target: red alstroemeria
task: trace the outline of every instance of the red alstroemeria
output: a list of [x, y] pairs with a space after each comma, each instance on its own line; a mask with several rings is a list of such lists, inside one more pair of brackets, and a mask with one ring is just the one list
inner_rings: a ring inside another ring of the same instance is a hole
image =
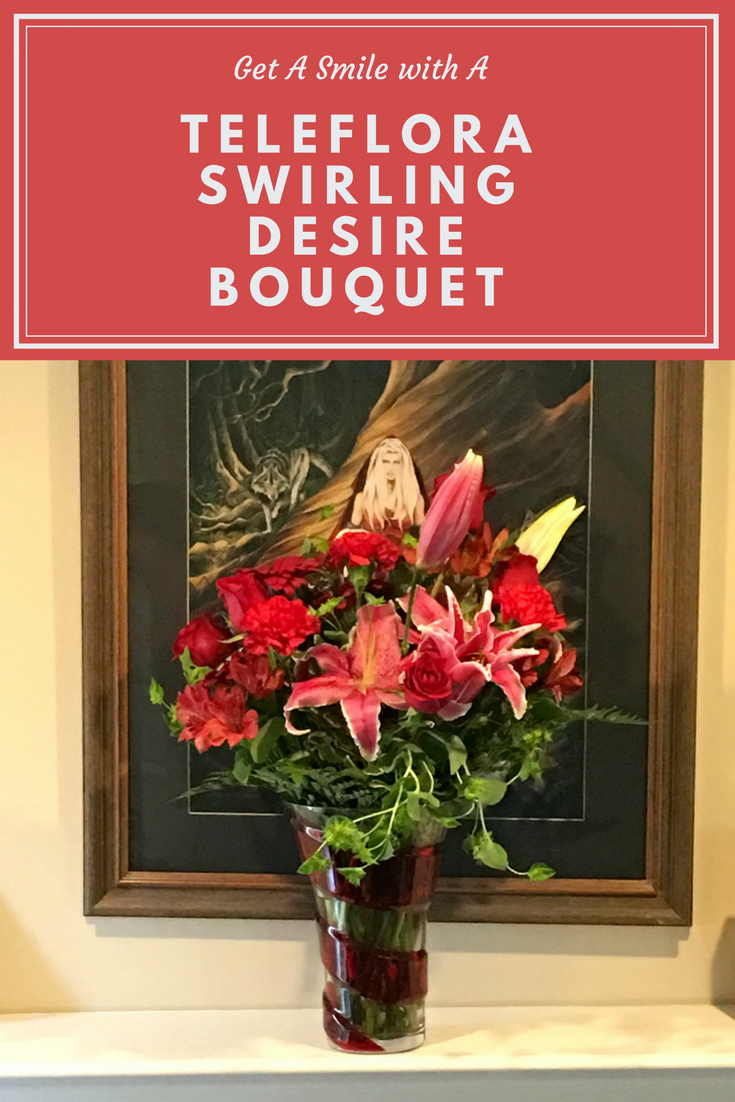
[[248, 694], [258, 699], [266, 698], [283, 685], [285, 675], [284, 670], [279, 668], [272, 669], [268, 655], [239, 655], [232, 656], [228, 666], [228, 672], [233, 681], [243, 687]]
[[379, 532], [368, 532], [360, 530], [346, 530], [337, 535], [330, 543], [327, 562], [330, 567], [339, 569], [345, 566], [349, 568], [364, 565], [375, 565], [379, 570], [389, 571], [396, 565], [401, 553], [398, 545]]
[[321, 567], [323, 560], [315, 557], [306, 558], [294, 555], [281, 557], [270, 563], [259, 566], [256, 571], [258, 580], [268, 586], [272, 591], [289, 596], [293, 596], [296, 590], [306, 583], [308, 575]]
[[263, 583], [259, 581], [255, 571], [248, 569], [242, 569], [231, 575], [217, 580], [217, 588], [224, 603], [231, 623], [236, 631], [241, 632], [244, 617], [248, 609], [253, 605], [264, 601], [268, 596], [268, 592]]
[[450, 558], [450, 565], [453, 572], [459, 575], [469, 575], [482, 578], [488, 576], [497, 557], [507, 540], [509, 535], [508, 529], [502, 529], [494, 539], [489, 525], [485, 523], [480, 532], [470, 532], [458, 550], [454, 552]]
[[566, 628], [566, 618], [557, 611], [552, 597], [548, 590], [539, 583], [536, 559], [532, 556], [519, 554], [511, 558], [502, 570], [493, 589], [495, 600], [500, 603], [501, 619], [505, 622], [515, 621], [520, 624], [538, 623], [546, 630], [553, 632]]
[[204, 614], [191, 621], [180, 630], [173, 645], [173, 656], [178, 659], [188, 647], [192, 662], [197, 666], [215, 668], [229, 655], [237, 644], [227, 642], [231, 634], [227, 628], [216, 622], [210, 614]]
[[246, 707], [247, 697], [242, 687], [218, 685], [210, 696], [210, 687], [205, 681], [194, 685], [188, 685], [178, 697], [176, 710], [177, 718], [183, 725], [178, 741], [193, 740], [197, 750], [203, 752], [226, 742], [232, 747], [244, 739], [253, 739], [258, 733], [258, 719], [256, 711]]
[[[470, 518], [469, 527], [470, 531], [479, 531], [483, 528], [484, 520], [484, 508], [485, 502], [492, 499], [496, 494], [496, 488], [492, 485], [483, 483], [479, 486]], [[434, 484], [433, 496], [435, 496], [440, 487], [452, 475], [445, 473], [435, 477]]]
[[476, 617], [471, 633], [463, 645], [457, 648], [458, 658], [475, 658], [482, 663], [487, 679], [498, 685], [508, 698], [516, 718], [520, 719], [525, 713], [527, 705], [525, 689], [514, 663], [528, 656], [534, 656], [538, 653], [537, 648], [518, 648], [514, 645], [526, 635], [539, 628], [539, 624], [526, 625], [518, 629], [507, 631], [496, 629], [493, 625], [494, 616], [491, 609], [492, 595], [489, 591]]
[[549, 656], [549, 651], [542, 647], [535, 656], [527, 656], [521, 659], [515, 660], [513, 664], [519, 675], [523, 687], [527, 688], [538, 681], [538, 667], [544, 664]]
[[350, 733], [365, 760], [372, 761], [377, 755], [380, 735], [379, 714], [382, 703], [397, 708], [405, 707], [405, 702], [399, 690], [400, 636], [402, 624], [392, 604], [379, 606], [367, 605], [360, 608], [347, 652], [331, 644], [316, 645], [309, 653], [324, 671], [323, 675], [295, 683], [284, 710], [287, 729], [294, 734], [307, 734], [309, 729], [294, 728], [289, 715], [297, 708], [315, 708], [339, 702]]
[[271, 647], [284, 656], [289, 655], [309, 637], [320, 630], [320, 620], [298, 599], [289, 599], [279, 594], [248, 608], [243, 618], [241, 627], [245, 636], [242, 647], [251, 655], [266, 655]]
[[564, 649], [561, 643], [556, 641], [554, 656], [554, 660], [543, 682], [544, 688], [551, 689], [557, 701], [561, 701], [563, 697], [573, 695], [583, 687], [583, 681], [576, 667], [577, 650], [573, 648]]
[[421, 528], [416, 558], [417, 566], [428, 569], [437, 568], [445, 563], [462, 542], [470, 528], [483, 475], [483, 460], [470, 449], [465, 457], [444, 480], [434, 496]]

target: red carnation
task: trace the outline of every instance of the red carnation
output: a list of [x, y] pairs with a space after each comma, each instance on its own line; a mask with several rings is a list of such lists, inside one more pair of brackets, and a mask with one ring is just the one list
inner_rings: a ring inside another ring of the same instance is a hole
[[215, 668], [226, 658], [235, 644], [225, 642], [230, 636], [230, 631], [216, 622], [210, 615], [204, 614], [194, 619], [179, 631], [173, 646], [173, 657], [178, 658], [188, 649], [193, 663], [198, 666]]
[[283, 670], [278, 668], [272, 669], [267, 655], [234, 655], [229, 664], [229, 673], [233, 680], [254, 697], [260, 699], [267, 697], [283, 685], [285, 675]]
[[217, 580], [217, 588], [226, 607], [229, 618], [236, 631], [243, 631], [243, 616], [251, 606], [267, 599], [268, 593], [262, 582], [258, 580], [255, 571], [248, 569], [241, 569], [233, 575]]
[[293, 596], [296, 589], [305, 584], [308, 574], [320, 568], [321, 560], [315, 557], [307, 558], [300, 556], [283, 556], [271, 563], [257, 568], [258, 579], [268, 586], [274, 591], [284, 593], [289, 596]]
[[[491, 485], [482, 483], [478, 489], [470, 518], [469, 531], [479, 531], [483, 528], [484, 518], [484, 508], [485, 502], [492, 499], [496, 494], [496, 488]], [[432, 500], [440, 487], [447, 479], [451, 477], [450, 473], [444, 473], [437, 476], [434, 481]]]
[[192, 740], [200, 753], [227, 742], [232, 747], [244, 739], [252, 739], [257, 735], [258, 729], [257, 711], [246, 707], [247, 695], [240, 686], [227, 687], [222, 685], [216, 687], [212, 696], [206, 681], [186, 687], [178, 696], [176, 714], [179, 721], [184, 725], [179, 737], [180, 741]]
[[343, 532], [332, 540], [329, 547], [328, 566], [339, 569], [343, 566], [353, 567], [374, 564], [380, 569], [389, 571], [396, 565], [401, 553], [399, 547], [392, 541], [380, 533], [357, 530]]
[[539, 624], [543, 629], [554, 632], [566, 627], [565, 617], [557, 612], [551, 594], [539, 583], [536, 559], [532, 556], [518, 554], [507, 563], [493, 589], [494, 598], [500, 605], [502, 622], [514, 621], [521, 625]]
[[278, 595], [252, 606], [245, 614], [242, 624], [242, 629], [246, 636], [244, 645], [249, 653], [255, 655], [266, 655], [272, 646], [281, 655], [289, 655], [311, 635], [320, 630], [320, 619], [309, 611], [302, 601]]

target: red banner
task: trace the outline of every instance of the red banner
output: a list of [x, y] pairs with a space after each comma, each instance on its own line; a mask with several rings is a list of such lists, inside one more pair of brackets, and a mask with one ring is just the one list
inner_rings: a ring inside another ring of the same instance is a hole
[[298, 16], [275, 13], [269, 17], [83, 16], [17, 18], [17, 299], [13, 349], [66, 352], [184, 350], [195, 356], [246, 349], [283, 356], [327, 352], [359, 357], [502, 350], [527, 358], [543, 351], [612, 349], [607, 358], [675, 348], [690, 353], [719, 347], [717, 225], [717, 16]]

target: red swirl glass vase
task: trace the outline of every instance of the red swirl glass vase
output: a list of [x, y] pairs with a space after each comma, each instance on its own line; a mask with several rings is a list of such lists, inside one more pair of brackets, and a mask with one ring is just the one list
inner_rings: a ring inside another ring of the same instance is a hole
[[[411, 1050], [421, 1045], [425, 1035], [425, 998], [427, 991], [427, 955], [425, 947], [427, 914], [436, 880], [445, 829], [438, 823], [419, 824], [410, 844], [385, 861], [370, 867], [358, 885], [351, 884], [337, 869], [351, 863], [351, 855], [333, 853], [326, 847], [320, 851], [330, 862], [329, 868], [311, 875], [316, 904], [319, 943], [326, 976], [323, 1003], [324, 1029], [331, 1046], [346, 1052], [392, 1053]], [[302, 859], [307, 859], [322, 845], [324, 824], [331, 814], [357, 817], [365, 812], [347, 812], [292, 805], [286, 805]]]

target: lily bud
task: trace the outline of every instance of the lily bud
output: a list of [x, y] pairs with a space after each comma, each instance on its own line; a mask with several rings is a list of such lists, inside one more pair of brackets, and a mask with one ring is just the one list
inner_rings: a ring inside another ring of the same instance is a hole
[[521, 554], [534, 556], [537, 560], [537, 568], [539, 573], [545, 569], [566, 532], [573, 522], [585, 509], [584, 505], [577, 506], [575, 497], [569, 497], [542, 514], [525, 529], [516, 540], [516, 545]]
[[483, 478], [483, 459], [470, 449], [463, 460], [455, 466], [453, 471], [441, 484], [435, 494], [422, 525], [417, 550], [416, 566], [430, 569], [442, 565], [460, 545], [469, 530]]

